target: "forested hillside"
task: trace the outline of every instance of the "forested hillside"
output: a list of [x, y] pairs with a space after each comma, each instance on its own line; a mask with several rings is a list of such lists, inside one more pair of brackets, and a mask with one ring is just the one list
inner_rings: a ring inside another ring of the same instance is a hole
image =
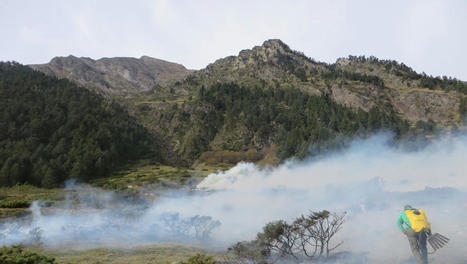
[[382, 60], [372, 56], [368, 57], [362, 56], [350, 56], [347, 58], [343, 58], [338, 60], [334, 67], [348, 72], [363, 73], [373, 77], [377, 77], [384, 81], [389, 87], [402, 86], [406, 88], [415, 87], [426, 88], [432, 90], [441, 90], [446, 92], [455, 91], [465, 94], [467, 94], [467, 83], [464, 82], [452, 77], [442, 76], [435, 77], [422, 73], [418, 73], [406, 65], [393, 60]]
[[[466, 83], [450, 78], [436, 78], [417, 73], [404, 64], [374, 58], [354, 57], [339, 60], [334, 64], [316, 62], [303, 54], [292, 50], [280, 40], [269, 40], [252, 49], [241, 51], [238, 56], [232, 56], [221, 59], [190, 75], [182, 82], [177, 82], [165, 89], [166, 93], [156, 92], [127, 100], [130, 112], [149, 128], [164, 135], [181, 158], [189, 162], [195, 161], [208, 151], [211, 156], [224, 155], [225, 150], [241, 155], [250, 150], [261, 152], [272, 148], [279, 160], [295, 156], [316, 155], [336, 143], [336, 139], [363, 135], [382, 130], [393, 131], [398, 137], [409, 134], [432, 134], [438, 129], [460, 126], [466, 111], [464, 91]], [[427, 82], [437, 83], [432, 87], [424, 87]]]
[[335, 64], [329, 64], [318, 62], [300, 52], [293, 50], [281, 40], [266, 40], [262, 45], [247, 50], [243, 50], [236, 56], [231, 56], [220, 59], [187, 77], [186, 81], [180, 85], [180, 89], [192, 90], [193, 86], [198, 87], [203, 86], [208, 87], [213, 84], [234, 82], [244, 86], [287, 87], [295, 87], [306, 93], [314, 95], [328, 95], [334, 102], [356, 109], [361, 109], [367, 112], [376, 105], [390, 104], [401, 117], [415, 123], [420, 120], [426, 122], [431, 120], [442, 126], [450, 126], [461, 121], [459, 114], [459, 104], [464, 95], [467, 84], [454, 78], [429, 76], [417, 73], [404, 64], [386, 60], [379, 60], [373, 57], [368, 58], [351, 56], [347, 59], [339, 59]]
[[[193, 166], [204, 162], [235, 163], [242, 160], [276, 163], [293, 156], [303, 157], [318, 154], [340, 144], [340, 139], [366, 135], [379, 131], [393, 131], [397, 138], [415, 134], [422, 134], [417, 139], [432, 138], [436, 131], [462, 128], [467, 111], [466, 83], [451, 77], [434, 77], [416, 72], [404, 64], [389, 60], [381, 60], [374, 57], [354, 56], [343, 58], [332, 64], [318, 62], [302, 53], [294, 50], [280, 40], [272, 39], [250, 49], [242, 50], [238, 55], [219, 59], [201, 70], [193, 71], [186, 70], [183, 66], [146, 57], [139, 58], [106, 58], [95, 60], [70, 56], [56, 58], [47, 64], [30, 66], [50, 75], [68, 78], [90, 90], [105, 94], [108, 101], [117, 100], [140, 124], [157, 137], [163, 146], [153, 153], [179, 166]], [[54, 177], [75, 177], [74, 163], [66, 165], [68, 169], [50, 173]], [[109, 111], [124, 111], [115, 104], [112, 109], [109, 103], [99, 102]], [[110, 142], [116, 145], [126, 141], [113, 138]]]
[[[68, 81], [53, 78], [16, 63], [0, 63], [0, 186], [8, 186], [26, 182], [39, 186], [51, 187], [71, 178], [86, 180], [106, 175], [123, 161], [140, 157], [152, 150], [153, 142], [146, 129], [129, 116], [124, 108]], [[157, 150], [154, 158], [159, 159]]]
[[310, 95], [295, 88], [267, 89], [263, 87], [254, 87], [250, 88], [231, 83], [232, 84], [217, 84], [208, 88], [202, 87], [194, 99], [179, 107], [175, 105], [169, 110], [160, 112], [159, 123], [168, 134], [176, 136], [174, 140], [181, 143], [179, 152], [182, 157], [188, 160], [195, 160], [202, 152], [210, 150], [223, 150], [240, 151], [254, 148], [259, 150], [274, 144], [279, 146], [279, 155], [281, 159], [295, 156], [304, 156], [309, 154], [310, 147], [332, 140], [339, 136], [365, 134], [383, 129], [393, 131], [398, 135], [406, 134], [409, 129], [409, 123], [399, 117], [390, 106], [375, 106], [367, 112], [361, 110], [355, 111], [348, 107], [338, 104], [325, 95]]

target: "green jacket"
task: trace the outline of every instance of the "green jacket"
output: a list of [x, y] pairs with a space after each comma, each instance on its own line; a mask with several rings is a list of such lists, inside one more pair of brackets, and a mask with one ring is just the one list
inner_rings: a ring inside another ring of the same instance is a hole
[[397, 222], [397, 224], [398, 226], [401, 231], [405, 231], [411, 228], [410, 223], [410, 222], [406, 213], [404, 212], [406, 211], [402, 211], [399, 216]]
[[404, 232], [405, 231], [409, 229], [413, 229], [415, 232], [419, 232], [425, 230], [430, 230], [431, 226], [427, 218], [424, 209], [419, 209], [412, 208], [402, 211], [397, 221], [397, 224], [400, 230]]

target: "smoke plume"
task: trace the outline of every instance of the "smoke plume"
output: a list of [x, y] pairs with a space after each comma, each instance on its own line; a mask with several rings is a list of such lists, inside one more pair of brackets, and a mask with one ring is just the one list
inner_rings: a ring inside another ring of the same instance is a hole
[[467, 177], [467, 137], [463, 135], [441, 137], [421, 150], [409, 152], [391, 145], [389, 135], [381, 134], [367, 139], [355, 140], [346, 150], [334, 153], [318, 160], [298, 161], [290, 160], [279, 166], [262, 168], [250, 163], [241, 163], [227, 171], [214, 173], [205, 178], [193, 191], [177, 190], [165, 193], [155, 201], [124, 199], [117, 194], [82, 185], [68, 186], [69, 201], [49, 212], [38, 201], [31, 206], [32, 218], [7, 222], [0, 225], [0, 244], [31, 243], [39, 241], [46, 247], [67, 247], [93, 246], [122, 247], [154, 242], [177, 242], [191, 244], [201, 244], [209, 248], [222, 249], [238, 241], [251, 240], [267, 222], [283, 219], [288, 221], [307, 212], [324, 210], [347, 213], [345, 225], [336, 240], [343, 240], [345, 244], [339, 249], [365, 255], [370, 263], [410, 263], [411, 255], [407, 239], [396, 227], [397, 217], [406, 204], [425, 209], [434, 231], [451, 238], [450, 244], [429, 257], [432, 263], [465, 263], [467, 253], [463, 248], [467, 239]]

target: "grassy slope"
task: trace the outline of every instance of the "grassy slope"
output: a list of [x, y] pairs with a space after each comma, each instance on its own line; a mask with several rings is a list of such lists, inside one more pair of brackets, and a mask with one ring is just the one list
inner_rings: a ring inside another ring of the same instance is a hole
[[210, 173], [220, 170], [227, 170], [232, 165], [222, 164], [212, 164], [208, 165], [202, 164], [195, 168], [175, 167], [157, 164], [153, 164], [148, 160], [141, 160], [123, 168], [109, 177], [98, 179], [91, 182], [92, 185], [110, 190], [124, 191], [125, 190], [136, 190], [144, 186], [153, 185], [162, 188], [175, 188], [184, 186], [190, 183], [190, 185], [197, 184], [206, 176]]
[[[83, 250], [56, 250], [40, 248], [28, 248], [28, 250], [56, 258], [57, 262], [70, 264], [81, 263], [112, 263], [116, 264], [131, 263], [172, 263], [182, 261], [198, 253], [206, 253], [213, 256], [218, 260], [224, 259], [223, 253], [215, 252], [205, 252], [203, 249], [175, 244], [154, 244], [152, 245], [136, 247], [131, 249], [106, 249], [102, 248]], [[96, 180], [90, 184], [109, 190], [114, 190], [120, 192], [132, 192], [145, 185], [154, 185], [159, 188], [170, 188], [184, 186], [189, 181], [197, 183], [210, 173], [220, 170], [227, 170], [232, 165], [220, 164], [200, 164], [195, 168], [183, 168], [152, 164], [147, 160], [141, 160], [122, 168], [109, 177]], [[62, 188], [50, 189], [39, 188], [29, 185], [19, 185], [12, 187], [0, 187], [0, 205], [23, 201], [30, 203], [35, 200], [47, 201], [52, 204], [59, 203], [64, 200], [65, 193]], [[9, 217], [14, 217], [28, 214], [28, 208], [23, 206], [19, 208], [0, 208], [0, 220]]]
[[[153, 185], [151, 186], [159, 189], [174, 188], [179, 188], [189, 184], [193, 186], [200, 182], [206, 175], [215, 171], [228, 169], [232, 165], [222, 164], [209, 164], [211, 165], [200, 164], [195, 168], [172, 167], [163, 165], [153, 164], [148, 160], [140, 160], [121, 168], [109, 177], [98, 179], [91, 182], [91, 185], [108, 190], [131, 193], [144, 186]], [[36, 200], [40, 200], [52, 204], [59, 203], [65, 199], [65, 194], [62, 188], [48, 189], [35, 187], [30, 185], [18, 185], [11, 187], [0, 187], [0, 219], [10, 217], [20, 216], [27, 213], [29, 204]]]
[[129, 249], [102, 249], [104, 248], [85, 250], [48, 250], [40, 248], [33, 248], [29, 250], [56, 258], [57, 263], [70, 264], [84, 263], [93, 264], [109, 263], [114, 264], [140, 263], [149, 264], [175, 263], [183, 261], [198, 253], [204, 253], [214, 256], [216, 260], [225, 260], [226, 257], [223, 252], [207, 252], [201, 248], [185, 246], [176, 244], [155, 244], [157, 245], [142, 246]]
[[64, 199], [64, 194], [63, 189], [58, 188], [52, 189], [48, 189], [40, 188], [29, 185], [18, 185], [11, 187], [0, 187], [0, 219], [2, 218], [19, 216], [26, 213], [30, 203], [35, 200], [39, 200], [47, 202], [54, 203], [58, 202]]

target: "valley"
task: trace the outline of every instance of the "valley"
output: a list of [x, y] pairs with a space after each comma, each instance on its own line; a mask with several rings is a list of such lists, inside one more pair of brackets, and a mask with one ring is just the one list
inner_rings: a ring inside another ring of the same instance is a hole
[[[442, 208], [462, 218], [464, 214], [454, 209], [466, 205], [464, 186], [443, 183], [438, 168], [446, 165], [449, 169], [450, 183], [458, 180], [464, 168], [460, 159], [465, 150], [464, 139], [467, 109], [467, 83], [450, 77], [434, 77], [418, 73], [402, 63], [373, 57], [353, 56], [339, 59], [333, 64], [318, 62], [277, 39], [271, 39], [258, 46], [241, 51], [238, 55], [218, 59], [201, 70], [188, 70], [183, 65], [143, 56], [139, 58], [112, 58], [56, 57], [46, 64], [25, 66], [14, 62], [0, 62], [0, 134], [0, 238], [5, 246], [24, 242], [27, 251], [54, 257], [58, 263], [179, 263], [200, 252], [206, 253], [218, 261], [240, 261], [245, 256], [259, 258], [257, 251], [231, 251], [236, 242], [254, 243], [266, 223], [285, 218], [284, 223], [309, 211], [320, 212], [327, 209], [348, 213], [349, 225], [369, 216], [387, 216], [400, 209], [398, 204], [408, 199], [434, 210]], [[361, 263], [376, 259], [407, 262], [381, 253], [379, 242], [374, 242], [371, 252], [362, 252], [369, 245], [357, 243], [343, 246], [343, 255], [331, 255]], [[395, 243], [399, 243], [386, 222], [382, 236]], [[453, 264], [465, 257], [454, 247], [441, 256], [453, 254]], [[338, 238], [349, 239], [362, 230], [350, 227]], [[446, 233], [456, 241], [465, 236], [447, 228]], [[438, 198], [427, 202], [420, 198], [426, 194]], [[445, 150], [447, 146], [455, 146], [455, 152]], [[456, 222], [454, 226], [463, 228], [464, 224]]]

